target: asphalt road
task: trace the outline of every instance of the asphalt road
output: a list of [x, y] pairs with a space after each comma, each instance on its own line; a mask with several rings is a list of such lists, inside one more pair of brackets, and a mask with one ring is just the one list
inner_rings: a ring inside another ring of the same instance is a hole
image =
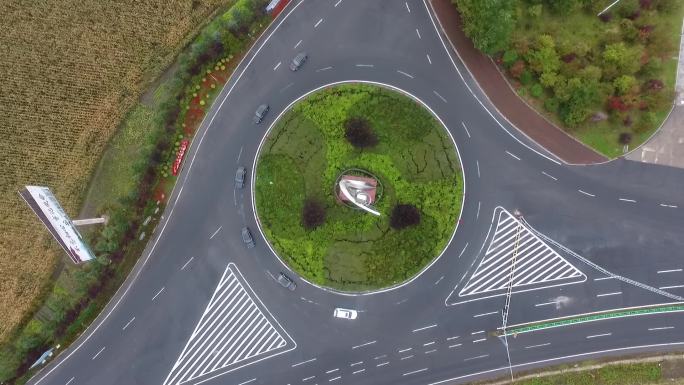
[[[507, 325], [598, 311], [681, 301], [684, 291], [682, 222], [684, 218], [684, 171], [622, 160], [595, 166], [565, 166], [506, 123], [489, 104], [452, 52], [448, 51], [423, 1], [294, 0], [262, 37], [218, 98], [192, 145], [162, 221], [135, 270], [100, 317], [73, 346], [59, 356], [31, 380], [31, 384], [359, 384], [427, 384], [455, 382], [509, 375], [509, 359], [514, 371], [600, 356], [678, 349], [684, 344], [683, 313], [666, 313], [599, 321], [511, 336], [507, 346], [491, 333], [501, 327], [509, 269], [516, 268]], [[249, 188], [234, 191], [233, 178], [237, 165], [252, 167], [260, 141], [276, 117], [295, 100], [320, 87], [349, 80], [379, 83], [408, 93], [429, 107], [443, 122], [457, 143], [466, 179], [466, 197], [456, 233], [443, 255], [417, 278], [395, 289], [368, 295], [344, 295], [317, 288], [296, 277], [298, 288], [293, 292], [281, 288], [271, 276], [286, 270], [259, 235]], [[252, 125], [252, 113], [260, 103], [268, 103], [272, 109], [262, 125]], [[243, 224], [253, 229], [257, 246], [247, 251], [239, 236]], [[335, 306], [360, 310], [357, 321], [332, 318]], [[287, 66], [298, 51], [307, 51], [310, 60], [295, 74]], [[518, 242], [517, 262], [496, 251]], [[516, 209], [522, 213], [523, 222], [511, 215]]]

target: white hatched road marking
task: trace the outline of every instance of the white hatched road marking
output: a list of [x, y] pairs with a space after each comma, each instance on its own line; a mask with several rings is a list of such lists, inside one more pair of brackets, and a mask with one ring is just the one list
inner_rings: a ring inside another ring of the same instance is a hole
[[[496, 228], [486, 252], [479, 265], [459, 294], [465, 296], [505, 290], [508, 286], [513, 266], [514, 267], [512, 288], [536, 285], [552, 282], [585, 280], [586, 276], [535, 235], [522, 223], [516, 218], [505, 210], [500, 210]], [[515, 267], [513, 265], [515, 252]]]
[[164, 382], [165, 385], [175, 385], [205, 381], [204, 377], [219, 371], [223, 374], [235, 369], [237, 364], [246, 365], [292, 349], [296, 346], [294, 342], [280, 326], [253, 292], [233, 263], [229, 263], [197, 325], [180, 355]]

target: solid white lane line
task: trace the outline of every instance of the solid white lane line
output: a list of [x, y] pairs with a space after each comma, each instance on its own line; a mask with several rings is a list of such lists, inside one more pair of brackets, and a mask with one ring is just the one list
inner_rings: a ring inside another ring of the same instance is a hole
[[541, 173], [546, 176], [554, 180], [555, 181], [559, 180], [555, 177], [543, 171]]
[[485, 333], [485, 331], [483, 330], [480, 331], [472, 332], [471, 335], [475, 335], [483, 333]]
[[662, 327], [648, 328], [648, 331], [652, 331], [665, 330], [674, 329], [674, 327], [672, 326], [668, 326], [666, 327]]
[[191, 257], [180, 269], [180, 271], [183, 271], [194, 258], [195, 257]]
[[476, 165], [478, 178], [480, 178], [481, 177], [479, 164], [479, 160], [476, 160]]
[[480, 219], [479, 218], [479, 215], [481, 206], [481, 202], [479, 201], [478, 201], [478, 208], [476, 214], [476, 220]]
[[672, 286], [666, 286], [660, 287], [658, 288], [662, 290], [667, 289], [680, 288], [684, 288], [684, 285], [674, 285]]
[[93, 356], [92, 356], [91, 360], [95, 360], [105, 349], [105, 347], [103, 347]]
[[674, 272], [681, 272], [684, 270], [680, 268], [678, 269], [676, 269], [662, 270], [656, 272], [659, 274]]
[[506, 150], [505, 152], [509, 155], [517, 160], [520, 160], [520, 158], [510, 152]]
[[613, 276], [609, 277], [604, 277], [598, 278], [594, 278], [594, 281], [598, 281], [605, 280], [613, 279], [616, 277], [612, 277]]
[[314, 28], [316, 28], [323, 22], [323, 18], [319, 19], [314, 26]]
[[547, 346], [551, 344], [549, 343], [543, 343], [545, 344], [540, 344], [536, 345], [526, 346], [525, 349], [530, 349], [540, 347]]
[[486, 341], [486, 338], [481, 338], [483, 339], [478, 339], [473, 341], [473, 343], [477, 343], [481, 342]]
[[292, 368], [308, 363], [313, 362], [317, 360], [317, 358], [313, 358], [311, 359], [294, 364], [291, 365]]
[[376, 365], [376, 367], [379, 367], [384, 366], [389, 364], [388, 360], [387, 362], [384, 362]]
[[373, 341], [368, 342], [355, 346], [353, 346], [352, 349], [355, 349], [366, 346], [373, 344], [374, 344], [378, 341], [375, 340]]
[[339, 371], [339, 368], [334, 368], [336, 369], [329, 370], [324, 373], [328, 374], [333, 373]]
[[468, 246], [468, 241], [462, 250], [459, 254], [458, 258], [460, 259], [460, 258], [463, 254]]
[[155, 297], [152, 297], [151, 301], [153, 301], [164, 291], [165, 287], [163, 287], [153, 296]]
[[483, 358], [485, 358], [489, 356], [489, 354], [484, 354], [486, 355], [482, 355], [468, 358], [463, 360], [464, 362], [467, 361]]
[[411, 11], [407, 2], [405, 2], [406, 7], [408, 12], [410, 13]]
[[251, 379], [238, 384], [239, 385], [245, 385], [250, 383], [256, 381], [256, 378], [253, 378]]
[[613, 292], [609, 293], [597, 294], [596, 297], [602, 297], [609, 296], [618, 295], [622, 294], [621, 290], [620, 292]]
[[397, 70], [397, 72], [409, 78], [413, 79], [414, 77], [414, 76], [403, 71], [399, 70]]
[[406, 352], [412, 350], [412, 348], [405, 348], [407, 349], [402, 349], [397, 352], [400, 353]]
[[470, 137], [471, 139], [471, 136], [468, 129], [467, 128], [466, 124], [463, 121], [461, 122], [464, 129], [469, 139]]
[[358, 361], [360, 362], [357, 362], [350, 364], [350, 367], [353, 367], [358, 365], [363, 364], [363, 361]]
[[399, 360], [404, 360], [409, 359], [415, 356], [413, 355], [408, 355], [410, 356], [403, 357]]
[[218, 226], [220, 227], [211, 235], [209, 239], [213, 239], [222, 228], [222, 226]]
[[437, 349], [431, 349], [433, 350], [426, 351], [425, 354], [428, 354], [433, 353], [437, 351]]
[[329, 67], [326, 67], [316, 70], [316, 72], [320, 72], [332, 69], [333, 67], [331, 66], [327, 66]]
[[431, 342], [424, 343], [423, 346], [429, 346], [435, 344], [435, 341], [431, 341]]
[[354, 66], [359, 67], [366, 67], [371, 68], [375, 66], [372, 64], [357, 64]]
[[678, 206], [676, 205], [665, 204], [661, 203], [660, 206], [663, 207], [674, 208], [678, 208]]
[[452, 340], [457, 339], [460, 337], [458, 336], [451, 336], [453, 337], [449, 337], [445, 340], [449, 341]]
[[332, 378], [328, 380], [328, 382], [332, 382], [340, 379], [341, 377], [342, 376], [339, 376]]
[[418, 29], [416, 29], [416, 33], [417, 33], [419, 39], [421, 39], [422, 38], [420, 33]]
[[595, 195], [587, 192], [580, 189], [578, 189], [578, 193], [579, 192], [583, 194], [591, 197], [595, 197]]
[[414, 374], [429, 370], [427, 369], [429, 368], [425, 368], [421, 369], [409, 372], [402, 374], [402, 376], [405, 376]]
[[619, 198], [619, 200], [625, 202], [636, 203], [636, 200], [624, 198]]
[[282, 63], [283, 62], [278, 62], [274, 67], [273, 69], [274, 71], [278, 69]]
[[545, 303], [535, 304], [535, 307], [537, 307], [549, 305], [557, 305], [558, 303], [558, 301], [553, 301], [555, 302], [549, 302]]
[[300, 40], [295, 44], [294, 49], [296, 49], [302, 42], [302, 40]]
[[599, 337], [610, 336], [613, 334], [611, 333], [603, 333], [605, 334], [591, 335], [586, 337], [586, 339], [598, 338]]
[[361, 369], [356, 371], [355, 371], [351, 374], [356, 374], [361, 373], [365, 371], [365, 369]]
[[432, 65], [432, 62], [429, 54], [426, 54], [427, 59], [430, 65], [431, 63]]
[[343, 0], [339, 0], [335, 3], [334, 7], [337, 7], [342, 1]]
[[427, 326], [412, 330], [413, 333], [424, 330], [436, 327], [439, 326], [436, 324], [431, 325]]
[[76, 377], [73, 377], [67, 381], [65, 385], [69, 385], [75, 378]]
[[459, 344], [456, 344], [448, 346], [449, 349], [461, 346], [463, 345], [461, 343], [457, 343]]
[[135, 317], [131, 317], [133, 318], [127, 322], [123, 327], [122, 330], [125, 330], [135, 319]]
[[305, 382], [315, 378], [317, 376], [312, 376], [304, 378], [303, 377], [302, 381]]
[[433, 90], [433, 93], [445, 103], [447, 103], [447, 100], [436, 91]]
[[490, 312], [484, 313], [473, 315], [473, 318], [477, 318], [490, 315], [498, 314], [500, 312], [496, 311], [494, 311]]

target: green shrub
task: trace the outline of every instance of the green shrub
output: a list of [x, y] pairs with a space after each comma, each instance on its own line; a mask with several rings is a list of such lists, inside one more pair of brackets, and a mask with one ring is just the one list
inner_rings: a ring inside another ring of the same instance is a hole
[[540, 98], [543, 94], [543, 88], [540, 84], [536, 83], [530, 88], [530, 95], [534, 97], [535, 98]]
[[507, 50], [502, 57], [502, 61], [505, 67], [509, 68], [517, 61], [519, 57], [516, 51], [514, 50]]

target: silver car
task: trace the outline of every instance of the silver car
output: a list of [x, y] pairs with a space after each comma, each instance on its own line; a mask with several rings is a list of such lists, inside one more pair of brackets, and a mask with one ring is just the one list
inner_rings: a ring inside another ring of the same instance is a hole
[[255, 124], [259, 124], [264, 118], [268, 112], [270, 108], [267, 104], [263, 104], [259, 106], [255, 112], [255, 116], [254, 116], [253, 120]]
[[294, 291], [296, 288], [296, 283], [290, 278], [283, 273], [281, 272], [276, 279], [279, 284], [284, 287], [290, 290], [290, 291]]
[[241, 166], [237, 169], [235, 177], [235, 182], [236, 188], [241, 189], [244, 187], [245, 176], [246, 174], [246, 170], [244, 166]]
[[243, 242], [245, 243], [248, 249], [255, 247], [255, 243], [251, 233], [248, 227], [243, 227], [241, 233]]
[[307, 59], [308, 57], [306, 53], [305, 52], [301, 52], [295, 56], [290, 64], [290, 69], [293, 71], [297, 71], [304, 63]]

